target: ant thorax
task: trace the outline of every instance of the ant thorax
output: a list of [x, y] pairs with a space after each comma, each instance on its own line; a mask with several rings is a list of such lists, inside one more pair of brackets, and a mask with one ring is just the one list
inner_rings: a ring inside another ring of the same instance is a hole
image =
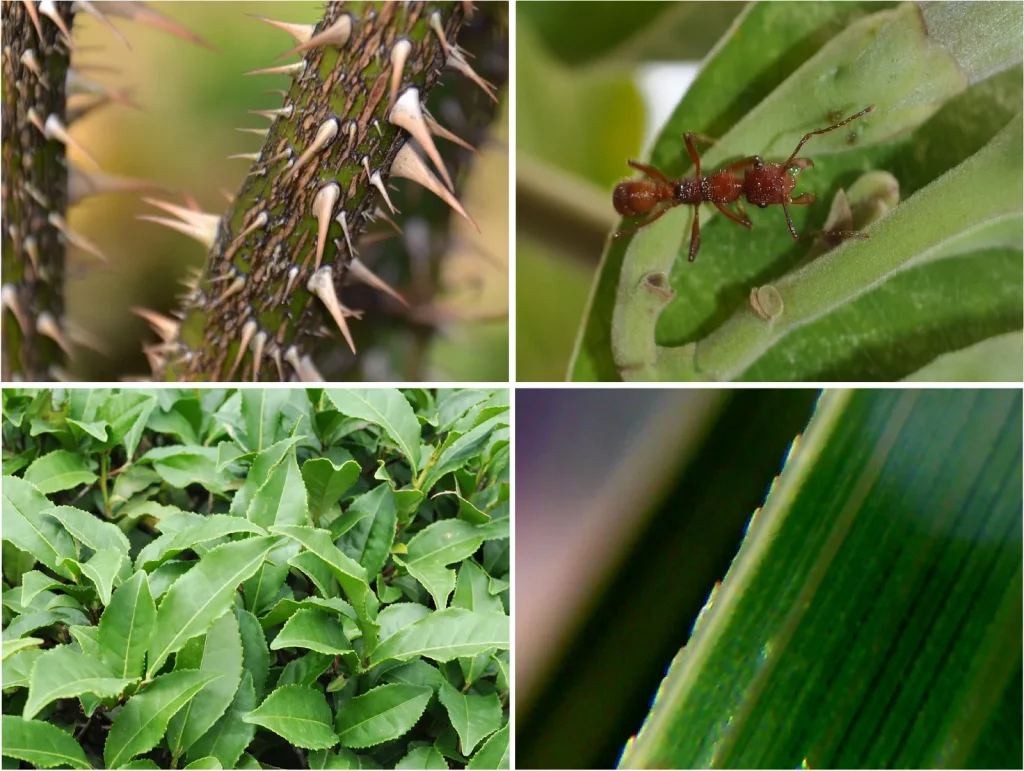
[[700, 203], [703, 199], [703, 180], [691, 178], [682, 178], [674, 185], [672, 199], [677, 203]]
[[748, 202], [761, 208], [775, 204], [779, 204], [788, 199], [791, 192], [795, 186], [796, 180], [777, 163], [767, 163], [762, 166], [755, 166], [748, 169], [743, 182], [743, 190]]

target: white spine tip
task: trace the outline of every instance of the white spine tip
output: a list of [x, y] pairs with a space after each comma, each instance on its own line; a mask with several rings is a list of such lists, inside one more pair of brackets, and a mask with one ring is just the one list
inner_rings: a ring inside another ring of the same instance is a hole
[[70, 343], [54, 316], [49, 311], [44, 311], [38, 314], [36, 322], [36, 331], [40, 334], [53, 340], [63, 351], [69, 358], [73, 358], [73, 350]]
[[428, 155], [450, 190], [453, 190], [453, 184], [434, 142], [421, 107], [419, 89], [412, 87], [405, 90], [396, 102], [389, 115], [388, 121], [405, 130], [414, 137]]
[[390, 57], [392, 68], [390, 87], [390, 104], [394, 105], [397, 99], [399, 89], [405, 66], [412, 49], [412, 44], [408, 39], [402, 38], [395, 43], [391, 50]]
[[314, 48], [329, 45], [340, 48], [348, 42], [352, 31], [352, 17], [346, 13], [341, 16], [330, 26], [294, 48], [277, 57], [279, 59]]
[[281, 180], [285, 183], [299, 172], [314, 154], [318, 152], [337, 136], [339, 129], [339, 123], [335, 118], [331, 118], [320, 125], [312, 143], [299, 157], [291, 168]]
[[335, 183], [330, 183], [319, 190], [314, 198], [311, 209], [317, 220], [318, 228], [315, 264], [315, 269], [319, 269], [321, 264], [323, 254], [327, 238], [327, 234], [335, 206], [340, 196], [340, 187]]
[[334, 285], [333, 272], [329, 264], [317, 269], [307, 283], [307, 290], [314, 294], [321, 300], [338, 327], [353, 353], [355, 353], [356, 349], [345, 316], [345, 309], [338, 298]]
[[479, 228], [452, 193], [444, 187], [411, 146], [407, 142], [400, 150], [393, 163], [391, 169], [391, 175], [408, 179], [419, 184], [432, 192], [447, 203], [451, 208], [471, 223], [476, 230], [480, 232]]
[[376, 275], [364, 264], [357, 258], [353, 256], [348, 264], [348, 269], [353, 278], [386, 294], [393, 298], [405, 307], [409, 307], [408, 301], [396, 290]]

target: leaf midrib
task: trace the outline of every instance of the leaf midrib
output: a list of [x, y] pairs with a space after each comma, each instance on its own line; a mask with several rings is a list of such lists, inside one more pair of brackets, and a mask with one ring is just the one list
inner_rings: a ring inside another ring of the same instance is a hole
[[345, 730], [338, 734], [340, 737], [360, 727], [373, 720], [383, 717], [389, 713], [405, 706], [416, 699], [426, 695], [422, 692], [408, 698], [392, 707], [390, 707], [346, 728]]

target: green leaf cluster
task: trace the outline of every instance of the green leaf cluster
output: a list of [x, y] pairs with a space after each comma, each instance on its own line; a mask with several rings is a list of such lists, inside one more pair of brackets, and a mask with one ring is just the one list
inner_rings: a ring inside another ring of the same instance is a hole
[[3, 390], [3, 760], [46, 768], [327, 768], [509, 768], [510, 415], [508, 390], [420, 389], [116, 389]]

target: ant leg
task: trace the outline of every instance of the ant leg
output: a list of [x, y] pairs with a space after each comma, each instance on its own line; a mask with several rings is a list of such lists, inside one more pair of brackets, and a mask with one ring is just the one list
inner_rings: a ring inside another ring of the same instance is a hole
[[699, 204], [694, 205], [694, 213], [693, 222], [691, 230], [691, 239], [688, 260], [690, 262], [694, 262], [700, 247]]
[[667, 185], [672, 185], [673, 183], [660, 171], [655, 167], [637, 162], [629, 159], [628, 164], [629, 166], [642, 172], [654, 179]]
[[724, 168], [725, 170], [734, 173], [752, 165], [763, 163], [763, 159], [759, 156], [749, 156], [733, 162]]
[[[692, 132], [687, 132], [684, 136], [684, 140], [689, 154], [694, 165], [695, 171], [695, 176], [698, 180], [702, 178], [700, 162], [700, 159], [692, 140], [698, 136]], [[693, 258], [691, 255], [691, 261]]]
[[677, 204], [671, 204], [662, 208], [646, 219], [631, 227], [616, 232], [612, 237], [616, 238], [633, 233], [651, 224], [657, 220]]
[[748, 229], [752, 227], [751, 221], [747, 218], [745, 214], [741, 217], [733, 213], [722, 204], [717, 202], [712, 202], [715, 207], [723, 214], [731, 220]]
[[802, 147], [811, 137], [833, 131], [870, 112], [874, 109], [874, 104], [863, 110], [833, 125], [826, 128], [815, 130], [804, 135], [787, 161], [784, 165], [788, 167], [799, 152]]
[[688, 132], [691, 137], [696, 140], [709, 144], [714, 144], [718, 142], [718, 140], [699, 133], [693, 132]]
[[[820, 236], [830, 240], [838, 238], [840, 241], [845, 238], [858, 238], [865, 239], [870, 238], [868, 234], [855, 231], [840, 230], [820, 231], [814, 231], [802, 234], [797, 234], [792, 222], [786, 200], [781, 202], [783, 207], [789, 229], [794, 240], [803, 240]], [[801, 205], [806, 205], [812, 203], [814, 199], [813, 194], [805, 193], [790, 201], [789, 203]]]

